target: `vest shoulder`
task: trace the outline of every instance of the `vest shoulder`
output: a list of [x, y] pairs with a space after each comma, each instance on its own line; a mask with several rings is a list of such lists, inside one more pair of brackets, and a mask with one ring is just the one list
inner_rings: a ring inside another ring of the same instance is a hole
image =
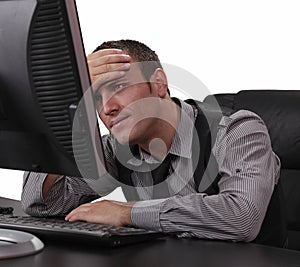
[[200, 119], [205, 119], [208, 123], [210, 125], [215, 124], [219, 122], [223, 116], [230, 116], [233, 112], [230, 110], [225, 109], [225, 110], [220, 107], [217, 102], [215, 103], [207, 103], [192, 99], [187, 99], [189, 100], [185, 100], [185, 102], [191, 105], [197, 113], [197, 118]]

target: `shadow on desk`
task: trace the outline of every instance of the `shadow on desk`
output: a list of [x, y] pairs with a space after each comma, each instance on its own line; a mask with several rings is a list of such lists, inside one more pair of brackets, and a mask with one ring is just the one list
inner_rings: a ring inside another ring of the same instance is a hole
[[214, 266], [253, 267], [300, 266], [300, 253], [295, 251], [281, 249], [268, 247], [252, 244], [237, 244], [213, 241], [193, 240], [180, 240], [168, 237], [166, 241], [156, 241], [110, 249], [105, 249], [100, 247], [78, 246], [73, 246], [64, 242], [52, 243], [46, 242], [44, 251], [32, 256], [11, 260], [7, 260], [1, 261], [1, 266], [6, 267], [21, 267], [28, 266], [33, 267], [37, 266], [50, 267], [56, 266], [77, 267], [87, 266], [92, 267], [96, 266], [111, 267], [118, 266], [143, 267], [164, 266], [162, 267], [202, 266], [209, 267]]
[[[169, 237], [162, 240], [156, 240], [115, 248], [105, 248], [95, 245], [83, 244], [71, 242], [67, 240], [53, 240], [45, 238], [41, 240], [46, 244], [44, 250], [38, 254], [15, 259], [5, 260], [0, 261], [1, 267], [51, 267], [55, 266], [64, 267], [80, 267], [84, 266], [93, 267], [112, 267], [116, 266], [131, 267], [151, 267], [156, 266], [169, 267], [180, 267], [184, 266], [189, 267], [197, 266], [212, 267], [210, 266], [253, 267], [300, 266], [300, 252], [296, 251], [254, 244], [224, 242], [203, 240], [183, 239]], [[13, 205], [19, 205], [19, 203], [0, 198], [0, 205], [5, 205], [9, 203]]]

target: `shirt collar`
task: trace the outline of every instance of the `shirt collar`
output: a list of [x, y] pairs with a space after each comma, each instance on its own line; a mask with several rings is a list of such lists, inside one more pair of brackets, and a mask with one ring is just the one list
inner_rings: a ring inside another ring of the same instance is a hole
[[192, 154], [191, 150], [193, 135], [194, 124], [195, 120], [194, 116], [194, 112], [193, 107], [181, 100], [177, 99], [174, 98], [175, 102], [177, 101], [181, 107], [180, 119], [179, 124], [173, 139], [169, 153], [171, 153], [178, 156], [187, 158], [191, 158]]

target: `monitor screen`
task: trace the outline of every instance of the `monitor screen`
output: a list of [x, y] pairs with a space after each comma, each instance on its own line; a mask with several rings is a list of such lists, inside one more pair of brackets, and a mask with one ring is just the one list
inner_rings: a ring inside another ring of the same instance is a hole
[[63, 174], [78, 177], [98, 177], [106, 172], [105, 164], [96, 113], [80, 29], [75, 1], [71, 0], [5, 0], [0, 2], [0, 149], [0, 168], [16, 169], [57, 174]]
[[[71, 0], [0, 0], [0, 149], [0, 168], [5, 168], [66, 175], [78, 177], [98, 178], [106, 173], [105, 162], [94, 102], [79, 24], [75, 1]], [[0, 239], [8, 249], [1, 250], [1, 258], [15, 257], [35, 253], [43, 248], [43, 242], [36, 243], [29, 252], [13, 245], [18, 245], [22, 238], [22, 232], [0, 229]], [[11, 237], [8, 243], [6, 236]]]

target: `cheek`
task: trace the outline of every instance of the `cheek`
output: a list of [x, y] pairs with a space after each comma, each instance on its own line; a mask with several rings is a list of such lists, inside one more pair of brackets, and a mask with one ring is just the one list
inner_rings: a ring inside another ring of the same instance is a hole
[[142, 137], [142, 136], [146, 137], [151, 131], [153, 127], [153, 119], [149, 118], [145, 118], [145, 119], [139, 121], [133, 125], [132, 126], [130, 133], [130, 135], [138, 135]]

